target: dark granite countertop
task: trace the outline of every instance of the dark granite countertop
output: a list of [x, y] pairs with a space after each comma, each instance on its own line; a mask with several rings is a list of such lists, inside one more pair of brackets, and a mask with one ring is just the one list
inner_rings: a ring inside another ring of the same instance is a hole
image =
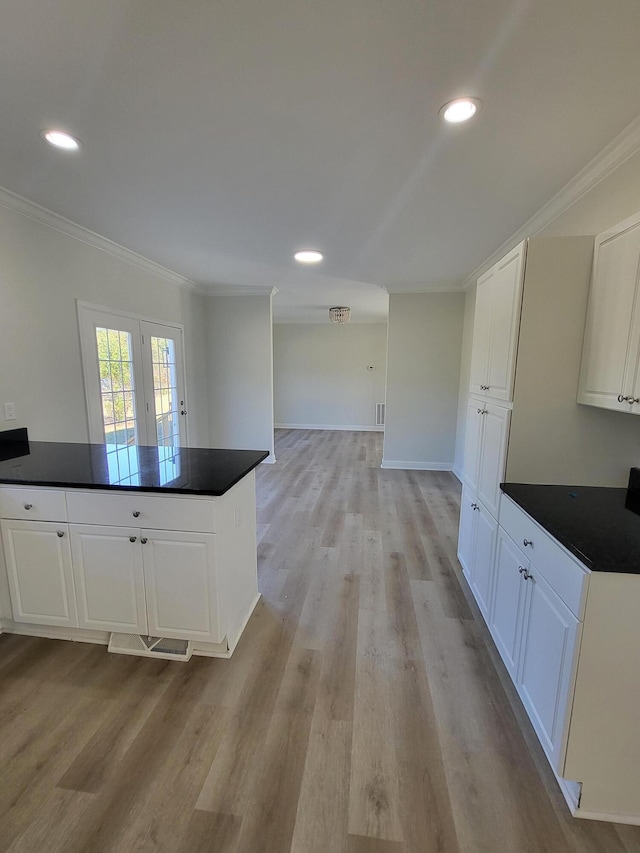
[[267, 451], [199, 448], [176, 448], [149, 446], [124, 446], [72, 443], [20, 441], [3, 442], [0, 432], [0, 484], [47, 486], [52, 487], [142, 491], [158, 493], [176, 493], [215, 496], [221, 496], [250, 472], [269, 455]]
[[620, 488], [502, 483], [501, 489], [547, 531], [592, 571], [628, 573], [640, 574], [640, 515], [625, 507], [627, 489]]

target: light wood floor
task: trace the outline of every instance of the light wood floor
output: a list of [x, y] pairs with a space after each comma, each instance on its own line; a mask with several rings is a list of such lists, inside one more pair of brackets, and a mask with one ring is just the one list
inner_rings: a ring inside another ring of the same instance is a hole
[[640, 829], [572, 819], [474, 605], [466, 599], [455, 554], [460, 488], [452, 474], [380, 470], [381, 435], [373, 433], [277, 431], [277, 464], [258, 471], [259, 570], [262, 599], [231, 661], [195, 658], [187, 664], [109, 655], [104, 647], [9, 636], [0, 637], [0, 853], [72, 853], [150, 851], [169, 853], [288, 853], [526, 853], [627, 853], [640, 850]]

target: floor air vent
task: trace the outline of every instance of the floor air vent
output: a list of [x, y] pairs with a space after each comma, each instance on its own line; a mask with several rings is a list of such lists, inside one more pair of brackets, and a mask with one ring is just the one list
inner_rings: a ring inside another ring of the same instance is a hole
[[192, 655], [192, 643], [185, 640], [121, 633], [112, 633], [108, 645], [109, 652], [155, 658], [188, 661]]

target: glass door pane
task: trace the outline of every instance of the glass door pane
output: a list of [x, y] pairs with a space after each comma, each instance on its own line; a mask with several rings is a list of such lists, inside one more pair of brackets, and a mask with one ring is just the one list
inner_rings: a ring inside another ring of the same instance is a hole
[[181, 356], [182, 350], [181, 329], [147, 322], [141, 322], [141, 328], [144, 344], [144, 352], [145, 384], [147, 388], [147, 431], [152, 440], [161, 448], [171, 449], [185, 444], [185, 420], [186, 412], [184, 396], [184, 381]]
[[134, 394], [135, 388], [133, 366], [131, 333], [109, 328], [95, 327], [103, 418], [104, 441], [107, 445], [120, 446], [129, 446], [138, 443], [138, 435], [136, 409]]
[[[92, 308], [81, 306], [79, 310], [81, 344], [88, 414], [89, 436], [91, 442], [105, 444], [109, 453], [115, 455], [108, 462], [117, 470], [133, 472], [136, 466], [129, 450], [137, 444], [147, 444], [147, 428], [145, 411], [143, 369], [141, 355], [139, 321]], [[123, 476], [136, 476], [130, 473]]]

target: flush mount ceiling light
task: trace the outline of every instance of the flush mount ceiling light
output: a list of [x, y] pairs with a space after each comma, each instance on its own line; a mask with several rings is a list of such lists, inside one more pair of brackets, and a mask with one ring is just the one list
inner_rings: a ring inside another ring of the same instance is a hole
[[296, 252], [294, 255], [295, 260], [303, 264], [316, 264], [323, 260], [323, 255], [319, 251], [307, 249]]
[[72, 136], [63, 131], [54, 129], [43, 130], [41, 134], [42, 138], [51, 145], [59, 149], [72, 152], [80, 149], [80, 142]]
[[481, 103], [477, 98], [465, 98], [454, 99], [447, 103], [440, 109], [439, 114], [445, 121], [452, 123], [460, 123], [468, 120], [480, 110]]
[[332, 323], [344, 324], [349, 322], [350, 318], [350, 308], [345, 306], [337, 306], [329, 308], [329, 318]]

